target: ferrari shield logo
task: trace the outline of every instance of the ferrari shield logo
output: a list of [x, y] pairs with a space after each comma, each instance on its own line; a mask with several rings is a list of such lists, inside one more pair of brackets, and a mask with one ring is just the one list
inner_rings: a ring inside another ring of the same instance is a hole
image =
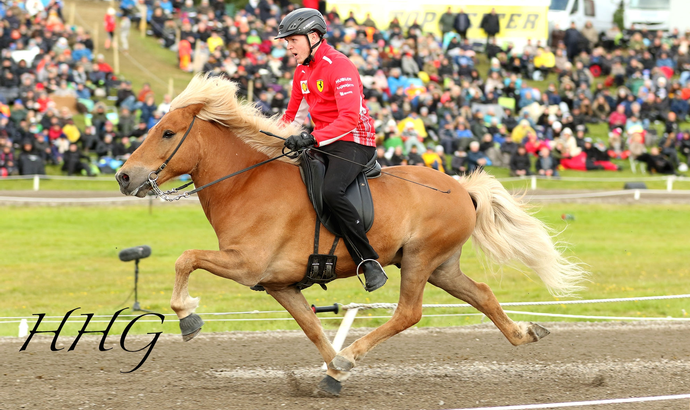
[[309, 93], [309, 90], [307, 85], [307, 81], [305, 80], [304, 80], [300, 82], [301, 90], [303, 94], [305, 94]]
[[324, 81], [320, 79], [316, 81], [316, 83], [318, 91], [321, 92], [323, 91], [324, 85]]

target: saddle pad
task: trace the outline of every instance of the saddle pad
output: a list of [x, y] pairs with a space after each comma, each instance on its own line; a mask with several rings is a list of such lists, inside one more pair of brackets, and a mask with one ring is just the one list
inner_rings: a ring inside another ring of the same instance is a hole
[[[322, 191], [326, 167], [323, 154], [310, 150], [305, 150], [302, 154], [300, 164], [300, 172], [306, 187], [309, 198], [313, 205], [317, 215], [322, 224], [332, 233], [338, 236], [342, 236], [339, 230], [337, 222], [331, 211], [326, 205], [323, 200]], [[365, 173], [361, 172], [346, 191], [346, 197], [355, 207], [361, 220], [364, 224], [365, 230], [367, 233], [373, 224], [374, 216], [373, 200]]]

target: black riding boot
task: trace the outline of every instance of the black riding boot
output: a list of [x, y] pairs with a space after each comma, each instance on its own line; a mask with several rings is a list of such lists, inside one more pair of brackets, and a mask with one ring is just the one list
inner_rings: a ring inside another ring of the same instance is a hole
[[382, 287], [387, 281], [388, 277], [380, 264], [375, 260], [368, 259], [370, 260], [365, 260], [361, 263], [363, 270], [365, 278], [365, 283], [364, 287], [367, 292], [372, 292]]

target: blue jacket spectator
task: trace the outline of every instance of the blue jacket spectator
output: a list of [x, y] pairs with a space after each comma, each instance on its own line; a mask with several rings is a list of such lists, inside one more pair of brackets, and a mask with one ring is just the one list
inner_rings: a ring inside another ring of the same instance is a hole
[[675, 62], [670, 58], [666, 52], [662, 52], [659, 58], [657, 59], [656, 64], [657, 67], [669, 67], [673, 69], [675, 69]]
[[72, 57], [74, 61], [81, 61], [82, 57], [86, 57], [88, 61], [93, 61], [93, 52], [89, 49], [85, 47], [82, 43], [76, 43], [73, 51], [72, 52]]
[[677, 96], [671, 100], [670, 111], [674, 112], [677, 116], [680, 121], [684, 121], [690, 107], [687, 101], [679, 97], [681, 96]]
[[395, 93], [398, 88], [402, 88], [404, 89], [410, 86], [410, 80], [406, 77], [401, 75], [401, 72], [399, 68], [391, 69], [391, 74], [388, 78], [388, 84], [389, 90], [391, 94], [395, 94]]

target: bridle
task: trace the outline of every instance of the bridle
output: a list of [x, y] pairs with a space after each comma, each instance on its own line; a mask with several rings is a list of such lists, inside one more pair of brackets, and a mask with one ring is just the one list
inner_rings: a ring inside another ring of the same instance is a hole
[[197, 193], [204, 189], [222, 181], [286, 156], [290, 158], [294, 158], [292, 151], [287, 153], [283, 152], [281, 155], [274, 157], [268, 159], [243, 169], [220, 178], [216, 180], [187, 192], [183, 192], [174, 196], [169, 196], [176, 193], [194, 183], [192, 181], [167, 191], [162, 191], [157, 184], [159, 173], [163, 171], [179, 149], [191, 131], [197, 117], [194, 116], [188, 128], [173, 152], [170, 155], [157, 169], [149, 173], [147, 180], [139, 187], [134, 191], [136, 192], [147, 184], [149, 185], [156, 196], [166, 201], [171, 202], [185, 198]]
[[[197, 117], [194, 116], [188, 128], [175, 149], [165, 161], [155, 170], [149, 173], [147, 180], [134, 191], [135, 194], [147, 184], [148, 184], [156, 196], [166, 201], [171, 202], [189, 197], [208, 187], [235, 176], [284, 157], [295, 159], [299, 156], [302, 150], [298, 151], [290, 151], [286, 152], [284, 147], [281, 155], [267, 159], [243, 169], [222, 177], [202, 186], [189, 191], [178, 194], [176, 193], [194, 183], [192, 181], [167, 191], [162, 191], [157, 184], [159, 173], [163, 171], [179, 149], [191, 131]], [[381, 173], [416, 184], [445, 194], [449, 194], [450, 190], [445, 191], [386, 172]], [[355, 164], [364, 167], [365, 165], [312, 147], [315, 151], [341, 159]], [[266, 131], [260, 130], [261, 133], [283, 140], [284, 138]], [[178, 195], [171, 196], [173, 193]]]

